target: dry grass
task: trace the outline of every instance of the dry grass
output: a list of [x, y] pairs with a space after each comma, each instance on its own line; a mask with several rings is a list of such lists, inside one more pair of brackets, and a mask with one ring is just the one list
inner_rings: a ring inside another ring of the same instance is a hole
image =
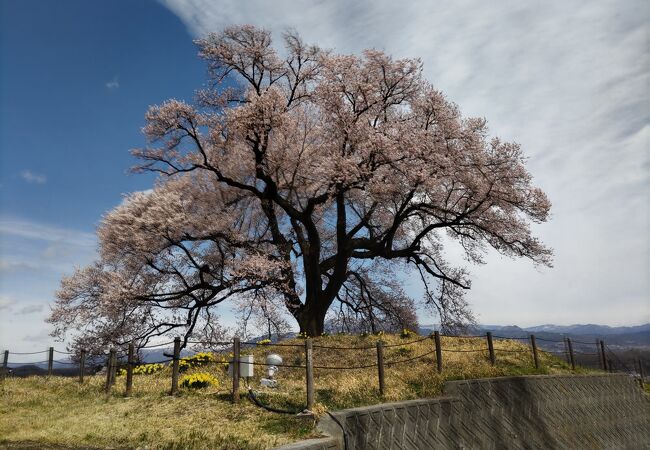
[[[0, 392], [0, 445], [12, 446], [17, 442], [37, 442], [40, 447], [57, 444], [72, 447], [151, 448], [170, 449], [193, 448], [264, 449], [315, 435], [313, 420], [263, 411], [242, 397], [240, 405], [232, 405], [229, 400], [230, 383], [222, 364], [214, 364], [191, 370], [212, 373], [221, 385], [198, 390], [181, 389], [179, 396], [169, 397], [170, 369], [151, 375], [134, 376], [133, 398], [124, 398], [124, 377], [119, 377], [111, 395], [103, 392], [104, 376], [87, 377], [87, 382], [81, 386], [72, 378], [52, 377], [8, 378], [2, 384]], [[548, 354], [540, 353], [543, 369], [535, 371], [527, 343], [496, 341], [497, 365], [491, 367], [486, 352], [443, 352], [444, 370], [442, 376], [436, 373], [435, 354], [400, 364], [390, 364], [430, 352], [434, 349], [431, 338], [411, 345], [398, 336], [381, 336], [388, 346], [385, 351], [386, 371], [386, 393], [383, 398], [379, 395], [376, 368], [349, 370], [315, 369], [316, 410], [332, 410], [376, 403], [440, 395], [445, 380], [528, 374], [569, 373], [566, 363]], [[342, 347], [374, 346], [379, 337], [332, 336], [314, 339], [314, 365], [348, 367], [374, 363], [377, 359], [374, 348], [363, 350], [341, 350], [321, 349], [318, 345]], [[264, 374], [261, 366], [255, 366], [255, 376], [249, 381], [263, 402], [278, 408], [302, 409], [305, 401], [304, 368], [281, 368], [278, 377], [281, 385], [276, 390], [259, 387], [259, 380]], [[270, 345], [249, 349], [260, 363], [268, 352], [276, 352], [283, 356], [285, 364], [304, 364], [304, 350], [300, 347], [274, 347]], [[442, 348], [456, 350], [485, 349], [485, 339], [443, 338]], [[285, 343], [303, 344], [303, 340], [297, 339]]]

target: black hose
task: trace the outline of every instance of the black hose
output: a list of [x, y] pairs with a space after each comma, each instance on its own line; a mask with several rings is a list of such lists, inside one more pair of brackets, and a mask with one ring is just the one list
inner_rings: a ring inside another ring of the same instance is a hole
[[[292, 411], [276, 408], [263, 404], [257, 397], [255, 393], [251, 387], [248, 387], [248, 397], [255, 405], [271, 412], [286, 414], [296, 415], [303, 411]], [[326, 412], [332, 419], [341, 429], [343, 434], [344, 442], [344, 450], [346, 450], [349, 448], [348, 441], [348, 437], [346, 432], [343, 426], [337, 418], [328, 411]]]
[[248, 391], [248, 397], [252, 402], [258, 406], [271, 412], [295, 415], [299, 414], [303, 410], [297, 411], [290, 411], [272, 407], [264, 404], [258, 399], [253, 390], [249, 386]]

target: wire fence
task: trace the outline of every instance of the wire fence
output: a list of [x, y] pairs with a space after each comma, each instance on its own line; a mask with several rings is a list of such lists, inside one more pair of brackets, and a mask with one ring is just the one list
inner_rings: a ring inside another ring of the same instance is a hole
[[[638, 379], [642, 387], [644, 380], [644, 363], [639, 359], [630, 363], [602, 340], [596, 340], [592, 342], [578, 341], [566, 338], [560, 340], [531, 336], [525, 337], [494, 336], [490, 331], [484, 335], [461, 336], [457, 335], [446, 335], [436, 332], [404, 342], [389, 344], [378, 340], [375, 345], [345, 346], [327, 345], [307, 339], [302, 343], [261, 341], [257, 342], [241, 341], [238, 337], [230, 341], [186, 341], [185, 344], [196, 345], [212, 349], [221, 348], [223, 353], [230, 351], [227, 359], [222, 359], [222, 363], [230, 368], [229, 374], [232, 379], [232, 402], [239, 402], [240, 378], [249, 376], [248, 367], [253, 366], [270, 366], [269, 362], [259, 362], [242, 354], [242, 350], [259, 347], [272, 348], [276, 347], [297, 350], [301, 356], [300, 361], [292, 363], [280, 362], [272, 364], [275, 368], [300, 369], [305, 371], [306, 409], [312, 410], [314, 395], [314, 370], [343, 371], [376, 368], [380, 394], [384, 395], [386, 367], [427, 359], [439, 374], [444, 371], [445, 353], [481, 353], [494, 366], [507, 355], [528, 354], [536, 370], [542, 369], [541, 351], [562, 359], [574, 370], [583, 367], [611, 372], [623, 372]], [[104, 354], [105, 391], [110, 392], [115, 383], [118, 370], [126, 372], [126, 394], [131, 396], [133, 384], [133, 373], [141, 366], [163, 365], [168, 364], [171, 369], [171, 394], [177, 393], [181, 362], [186, 365], [203, 352], [184, 350], [185, 356], [181, 357], [181, 342], [179, 337], [172, 341], [142, 346], [137, 351], [163, 348], [163, 359], [144, 362], [138, 360], [135, 345], [130, 343], [127, 348], [113, 348]], [[40, 370], [48, 375], [76, 375], [83, 384], [85, 374], [93, 364], [88, 364], [86, 351], [72, 352], [51, 348], [35, 352], [4, 352], [0, 376], [16, 375], [15, 371], [21, 366], [47, 365]], [[366, 352], [366, 357], [370, 356], [374, 359], [370, 363], [357, 356], [358, 364], [336, 364], [324, 365], [314, 361], [314, 350], [329, 352]], [[458, 348], [453, 345], [455, 338], [459, 343], [463, 339], [485, 340], [484, 344], [473, 348]], [[408, 354], [414, 349], [410, 346], [427, 341], [432, 342], [432, 348], [413, 356]], [[23, 358], [47, 353], [47, 359], [38, 358], [34, 361], [15, 361]], [[530, 344], [516, 348], [504, 346], [508, 341]], [[452, 339], [442, 346], [442, 337]], [[54, 359], [55, 353], [69, 359]], [[387, 360], [386, 351], [391, 352]], [[254, 397], [255, 404], [260, 400]]]

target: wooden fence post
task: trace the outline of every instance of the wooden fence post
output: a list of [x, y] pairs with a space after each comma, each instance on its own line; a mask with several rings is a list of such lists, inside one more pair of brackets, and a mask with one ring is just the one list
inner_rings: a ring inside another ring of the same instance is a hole
[[3, 361], [2, 372], [1, 374], [3, 379], [6, 375], [8, 371], [8, 365], [9, 351], [7, 350], [4, 351], [4, 356]]
[[536, 343], [536, 339], [533, 333], [530, 335], [530, 339], [532, 350], [535, 369], [539, 369], [539, 363], [538, 352]]
[[128, 348], [127, 370], [126, 377], [126, 383], [125, 396], [129, 398], [132, 394], [133, 375], [134, 357], [134, 346], [133, 342], [130, 342]]
[[600, 351], [602, 360], [603, 368], [604, 371], [608, 371], [608, 367], [606, 355], [605, 350], [604, 340], [600, 340]]
[[493, 344], [492, 333], [488, 331], [486, 335], [489, 353], [489, 357], [490, 359], [491, 365], [495, 365], [496, 361], [494, 349]]
[[112, 361], [110, 375], [110, 381], [111, 387], [115, 385], [117, 372], [117, 365], [118, 361], [117, 356], [117, 348], [116, 350], [115, 348], [111, 350], [112, 354], [112, 358], [111, 359]]
[[570, 359], [568, 346], [567, 339], [566, 337], [563, 337], [563, 342], [565, 358], [567, 364], [570, 364]]
[[639, 357], [638, 359], [639, 373], [640, 379], [640, 383], [642, 390], [644, 387], [644, 371], [642, 361]]
[[572, 370], [575, 371], [575, 358], [572, 345], [570, 338], [566, 338], [567, 346], [568, 346], [570, 362]]
[[381, 396], [383, 396], [385, 391], [384, 365], [384, 360], [383, 343], [380, 339], [376, 344], [377, 352], [378, 378], [379, 376], [379, 391]]
[[180, 337], [175, 337], [174, 341], [174, 345], [172, 367], [172, 379], [171, 390], [170, 394], [175, 396], [178, 392], [178, 387], [180, 356]]
[[306, 371], [306, 379], [307, 401], [307, 410], [311, 411], [313, 409], [314, 399], [314, 391], [313, 368], [313, 351], [312, 340], [308, 338], [305, 341], [305, 349]]
[[436, 355], [437, 371], [438, 373], [442, 373], [443, 366], [442, 365], [442, 355], [441, 342], [440, 335], [439, 331], [434, 331], [434, 338]]
[[110, 370], [111, 364], [111, 359], [112, 355], [110, 349], [106, 360], [106, 373], [105, 390], [107, 394], [110, 390], [110, 374], [111, 368]]
[[83, 384], [84, 380], [85, 369], [86, 351], [87, 350], [81, 350], [80, 354], [79, 381], [80, 384]]
[[113, 367], [115, 364], [114, 360], [116, 351], [112, 348], [111, 348], [107, 357], [106, 370], [106, 382], [105, 389], [106, 393], [109, 393], [112, 385], [112, 378]]
[[240, 340], [237, 336], [233, 340], [233, 349], [232, 372], [232, 403], [238, 403], [240, 399], [239, 396], [239, 376], [240, 344]]
[[53, 371], [53, 365], [54, 349], [53, 347], [49, 347], [48, 360], [48, 376], [51, 376]]

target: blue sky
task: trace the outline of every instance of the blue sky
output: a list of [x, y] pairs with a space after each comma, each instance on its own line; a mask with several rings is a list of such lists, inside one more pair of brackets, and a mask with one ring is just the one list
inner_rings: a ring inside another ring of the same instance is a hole
[[[64, 227], [89, 229], [102, 213], [117, 202], [121, 193], [149, 187], [152, 180], [145, 176], [126, 176], [125, 172], [133, 162], [128, 149], [144, 144], [140, 130], [145, 109], [170, 97], [191, 99], [193, 90], [203, 82], [205, 70], [182, 23], [158, 3], [146, 1], [87, 2], [66, 0], [62, 2], [24, 1], [2, 2], [2, 209], [4, 214]], [[46, 178], [41, 184], [39, 179], [25, 179], [26, 171]]]
[[159, 3], [148, 1], [125, 1], [95, 2], [66, 0], [61, 2], [33, 1], [3, 1], [1, 14], [0, 125], [0, 344], [10, 340], [47, 341], [47, 327], [42, 324], [61, 276], [93, 259], [95, 245], [94, 228], [101, 216], [120, 202], [122, 194], [151, 187], [153, 177], [126, 173], [134, 161], [128, 150], [145, 144], [140, 129], [146, 108], [171, 97], [191, 100], [194, 90], [204, 82], [205, 68], [196, 56], [196, 50], [182, 22]]
[[[251, 2], [192, 0], [134, 1], [0, 1], [0, 345], [25, 350], [42, 347], [50, 340], [44, 320], [61, 276], [94, 258], [94, 228], [103, 213], [120, 203], [122, 194], [151, 187], [152, 176], [127, 174], [134, 161], [128, 150], [144, 143], [140, 130], [147, 107], [172, 97], [189, 100], [205, 79], [205, 69], [191, 40], [230, 24], [252, 23], [270, 28], [277, 37], [287, 26], [297, 29], [306, 40], [347, 54], [373, 46], [397, 56], [422, 57], [426, 76], [467, 114], [487, 117], [493, 134], [521, 143], [536, 181], [549, 195], [554, 205], [550, 222], [535, 229], [556, 252], [555, 269], [537, 269], [526, 263], [489, 255], [485, 266], [471, 268], [475, 285], [468, 297], [483, 323], [534, 325], [547, 322], [628, 325], [650, 321], [650, 214], [650, 170], [649, 153], [650, 123], [648, 3], [640, 1], [550, 2], [414, 1], [404, 5], [382, 0], [349, 2], [297, 1]], [[449, 257], [459, 259], [452, 248]]]

